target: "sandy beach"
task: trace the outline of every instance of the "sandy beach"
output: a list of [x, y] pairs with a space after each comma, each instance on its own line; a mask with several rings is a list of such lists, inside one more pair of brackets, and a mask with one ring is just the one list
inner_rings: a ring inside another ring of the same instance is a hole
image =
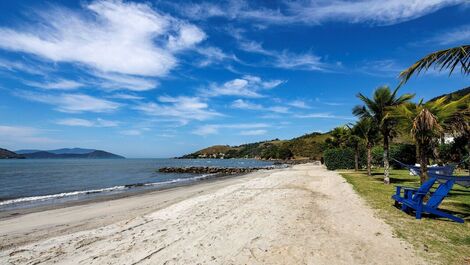
[[223, 180], [111, 200], [14, 216], [0, 220], [0, 264], [7, 264], [322, 264], [424, 264], [423, 260], [417, 257], [411, 246], [393, 235], [390, 227], [381, 220], [375, 217], [373, 212], [342, 177], [319, 166], [304, 164], [289, 168], [255, 172], [247, 175]]

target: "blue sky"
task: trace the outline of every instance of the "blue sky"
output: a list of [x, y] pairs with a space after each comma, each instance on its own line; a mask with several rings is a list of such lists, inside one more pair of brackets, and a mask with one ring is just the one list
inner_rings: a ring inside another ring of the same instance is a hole
[[[360, 103], [355, 96], [358, 92], [370, 95], [376, 87], [383, 85], [396, 86], [398, 73], [430, 51], [470, 43], [470, 6], [467, 1], [450, 0], [394, 1], [369, 0], [351, 1], [180, 1], [45, 1], [0, 1], [0, 147], [15, 150], [26, 148], [51, 149], [63, 147], [83, 147], [103, 149], [130, 157], [165, 157], [181, 155], [214, 144], [238, 144], [274, 138], [287, 139], [314, 131], [325, 132], [337, 126], [354, 121], [350, 108]], [[418, 99], [427, 99], [468, 86], [469, 79], [457, 72], [451, 76], [431, 70], [408, 82], [400, 91], [416, 93]]]

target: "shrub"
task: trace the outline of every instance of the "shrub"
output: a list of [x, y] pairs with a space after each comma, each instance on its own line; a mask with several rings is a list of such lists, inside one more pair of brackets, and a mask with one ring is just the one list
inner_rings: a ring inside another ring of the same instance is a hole
[[331, 170], [340, 169], [353, 169], [355, 165], [354, 156], [354, 150], [350, 148], [334, 148], [332, 149], [328, 149], [324, 151], [324, 162], [327, 168], [327, 169]]

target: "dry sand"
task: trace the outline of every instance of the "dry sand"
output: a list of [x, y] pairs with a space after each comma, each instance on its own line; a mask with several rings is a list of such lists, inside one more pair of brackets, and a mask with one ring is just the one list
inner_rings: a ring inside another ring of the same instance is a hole
[[390, 227], [374, 216], [374, 213], [338, 174], [310, 164], [305, 164], [286, 169], [255, 172], [242, 177], [161, 192], [109, 201], [28, 214], [0, 221], [0, 264], [229, 264], [424, 264], [408, 244], [393, 236]]

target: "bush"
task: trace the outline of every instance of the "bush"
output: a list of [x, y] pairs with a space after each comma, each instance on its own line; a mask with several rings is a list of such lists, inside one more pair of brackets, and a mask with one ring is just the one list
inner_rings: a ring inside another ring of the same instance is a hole
[[354, 156], [354, 150], [350, 148], [334, 148], [332, 149], [328, 149], [324, 151], [324, 162], [327, 168], [327, 169], [331, 170], [340, 169], [353, 169], [355, 165]]
[[[390, 160], [390, 165], [395, 168], [401, 168], [401, 166], [392, 159], [398, 160], [403, 163], [408, 164], [416, 164], [416, 149], [415, 145], [411, 144], [394, 144], [390, 146], [389, 154]], [[383, 166], [383, 146], [377, 146], [372, 149], [372, 163], [377, 166]]]

